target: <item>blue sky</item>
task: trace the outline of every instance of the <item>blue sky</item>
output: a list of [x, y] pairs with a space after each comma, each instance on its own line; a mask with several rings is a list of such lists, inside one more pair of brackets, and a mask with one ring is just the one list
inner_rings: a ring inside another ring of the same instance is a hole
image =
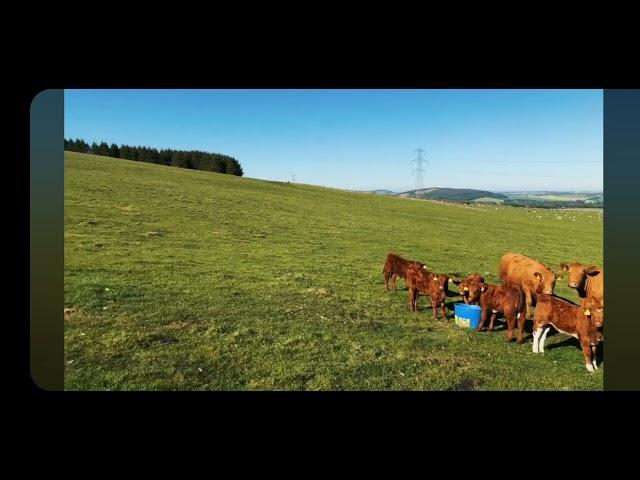
[[428, 162], [424, 179], [424, 186], [486, 189], [496, 191], [519, 190], [603, 190], [603, 90], [451, 90], [65, 90], [65, 138], [83, 138], [88, 141], [149, 146], [159, 148], [194, 149], [231, 155], [241, 163], [247, 177], [275, 180], [290, 180], [293, 173], [297, 182], [341, 188], [365, 190], [379, 188], [401, 191], [414, 188], [411, 163], [416, 147], [424, 148]]

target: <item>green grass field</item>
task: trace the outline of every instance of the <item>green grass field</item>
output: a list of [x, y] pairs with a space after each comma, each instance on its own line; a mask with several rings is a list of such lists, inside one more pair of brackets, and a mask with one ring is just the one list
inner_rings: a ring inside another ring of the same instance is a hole
[[[562, 260], [602, 264], [602, 215], [596, 212], [564, 212], [496, 206], [461, 206], [257, 180], [66, 152], [65, 161], [65, 388], [74, 390], [602, 390], [603, 368], [589, 375], [576, 341], [561, 334], [547, 337], [546, 355], [533, 355], [529, 321], [524, 345], [507, 344], [505, 330], [483, 333], [456, 328], [452, 319], [436, 321], [422, 296], [418, 314], [408, 311], [406, 284], [399, 279], [397, 293], [384, 291], [382, 265], [389, 250], [426, 262], [433, 271], [463, 274], [477, 270], [495, 284], [499, 258], [510, 249], [542, 260], [556, 270]], [[576, 301], [578, 295], [559, 280], [556, 292]]]

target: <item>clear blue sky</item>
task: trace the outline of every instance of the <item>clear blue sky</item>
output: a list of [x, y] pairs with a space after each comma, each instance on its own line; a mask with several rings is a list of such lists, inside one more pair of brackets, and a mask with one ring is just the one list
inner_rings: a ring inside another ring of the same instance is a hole
[[414, 182], [410, 164], [416, 148], [423, 148], [429, 161], [424, 186], [475, 188], [498, 191], [517, 190], [603, 190], [603, 90], [65, 90], [65, 136], [91, 141], [179, 149], [194, 149], [231, 155], [241, 163], [247, 177], [276, 180], [290, 180], [293, 173], [297, 182], [351, 189], [386, 188], [397, 191], [413, 188]]

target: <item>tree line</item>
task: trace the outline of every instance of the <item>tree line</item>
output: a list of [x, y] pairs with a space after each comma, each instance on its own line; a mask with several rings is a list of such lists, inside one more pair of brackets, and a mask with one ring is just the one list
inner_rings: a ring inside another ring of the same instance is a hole
[[240, 164], [235, 158], [225, 155], [194, 150], [190, 151], [167, 149], [160, 150], [148, 147], [123, 145], [118, 146], [114, 142], [110, 145], [105, 142], [98, 144], [94, 142], [90, 145], [82, 139], [64, 139], [64, 149], [68, 151], [98, 155], [176, 167], [242, 176], [244, 172]]

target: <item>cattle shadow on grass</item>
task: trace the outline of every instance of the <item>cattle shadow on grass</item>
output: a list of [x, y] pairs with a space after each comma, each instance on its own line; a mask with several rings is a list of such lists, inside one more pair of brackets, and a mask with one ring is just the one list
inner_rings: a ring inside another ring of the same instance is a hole
[[[498, 313], [496, 317], [494, 328], [493, 332], [508, 332], [508, 325], [507, 321], [502, 314]], [[526, 319], [524, 324], [523, 331], [523, 342], [527, 342], [527, 341], [532, 339], [533, 335], [533, 321], [529, 319]], [[483, 332], [488, 333], [488, 329], [490, 324], [490, 316], [488, 316], [484, 326]], [[517, 336], [518, 332], [518, 320], [516, 320], [514, 332], [514, 341]], [[551, 332], [549, 332], [549, 336], [553, 336]]]
[[[545, 345], [545, 352], [551, 351], [557, 348], [572, 347], [576, 349], [581, 351], [581, 346], [579, 340], [573, 337], [568, 337], [564, 340], [556, 343]], [[600, 342], [596, 348], [596, 360], [598, 367], [599, 367], [603, 360], [603, 342]], [[558, 331], [548, 331], [547, 339], [556, 335], [558, 335]]]

